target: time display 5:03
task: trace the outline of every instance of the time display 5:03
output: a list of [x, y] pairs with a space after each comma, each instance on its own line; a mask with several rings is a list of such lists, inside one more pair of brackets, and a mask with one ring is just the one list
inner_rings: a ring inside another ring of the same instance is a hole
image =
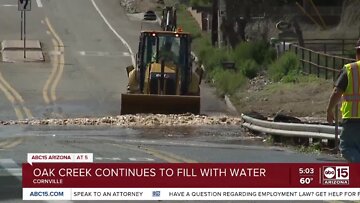
[[299, 171], [299, 175], [311, 175], [315, 173], [315, 169], [313, 168], [299, 168], [298, 173]]

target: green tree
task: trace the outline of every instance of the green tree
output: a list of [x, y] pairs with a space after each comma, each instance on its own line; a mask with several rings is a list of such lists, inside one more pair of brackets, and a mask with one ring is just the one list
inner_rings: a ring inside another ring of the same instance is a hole
[[190, 0], [190, 5], [194, 7], [199, 6], [211, 6], [212, 0]]

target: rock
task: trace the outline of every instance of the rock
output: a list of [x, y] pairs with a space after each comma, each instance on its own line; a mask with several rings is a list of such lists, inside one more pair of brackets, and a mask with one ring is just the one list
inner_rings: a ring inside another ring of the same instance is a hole
[[225, 117], [221, 117], [220, 120], [222, 122], [226, 122], [227, 120], [227, 118]]
[[299, 123], [303, 122], [299, 119], [295, 117], [286, 115], [279, 113], [277, 114], [276, 114], [274, 118], [274, 122], [279, 122], [294, 123]]
[[262, 120], [267, 120], [267, 117], [266, 117], [259, 113], [255, 111], [250, 111], [252, 112], [243, 113], [246, 115], [250, 117]]
[[49, 121], [45, 120], [44, 120], [39, 123], [42, 125], [48, 125], [49, 123]]
[[136, 122], [136, 119], [133, 117], [131, 117], [127, 120], [130, 122]]

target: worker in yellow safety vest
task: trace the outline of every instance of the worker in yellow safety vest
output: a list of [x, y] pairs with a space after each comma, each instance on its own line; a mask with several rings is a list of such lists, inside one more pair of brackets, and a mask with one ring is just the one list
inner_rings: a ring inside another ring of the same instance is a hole
[[350, 63], [345, 65], [339, 76], [337, 80], [328, 105], [327, 112], [327, 121], [332, 124], [334, 120], [334, 109], [336, 105], [342, 99], [341, 111], [343, 120], [342, 131], [340, 135], [340, 143], [339, 147], [342, 155], [347, 161], [352, 162], [360, 163], [360, 39], [359, 39], [355, 48], [356, 50], [356, 62]]

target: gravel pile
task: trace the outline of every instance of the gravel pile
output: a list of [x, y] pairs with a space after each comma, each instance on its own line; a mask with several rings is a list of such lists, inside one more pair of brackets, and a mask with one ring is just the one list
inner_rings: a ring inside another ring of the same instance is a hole
[[80, 118], [58, 119], [51, 119], [29, 120], [20, 120], [4, 121], [0, 121], [0, 125], [41, 125], [64, 126], [101, 126], [108, 125], [115, 126], [134, 127], [149, 126], [147, 127], [156, 126], [192, 126], [215, 125], [240, 125], [242, 119], [237, 117], [221, 116], [208, 116], [188, 114], [174, 115], [170, 115], [152, 114], [150, 115], [125, 115], [113, 117], [91, 118]]
[[254, 78], [249, 81], [250, 85], [249, 86], [248, 92], [256, 91], [260, 91], [264, 89], [265, 86], [272, 83], [265, 75], [262, 74]]

